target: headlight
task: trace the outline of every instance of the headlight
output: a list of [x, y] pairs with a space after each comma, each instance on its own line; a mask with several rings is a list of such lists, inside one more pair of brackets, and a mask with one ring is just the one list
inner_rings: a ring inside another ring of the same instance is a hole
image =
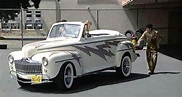
[[45, 66], [49, 65], [48, 64], [48, 59], [44, 57], [42, 59], [42, 64]]
[[14, 57], [11, 55], [9, 55], [8, 58], [9, 63], [12, 64], [13, 64], [14, 60]]

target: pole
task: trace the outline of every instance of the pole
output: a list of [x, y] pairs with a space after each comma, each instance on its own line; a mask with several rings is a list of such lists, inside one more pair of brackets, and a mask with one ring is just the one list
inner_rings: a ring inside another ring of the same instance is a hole
[[61, 21], [61, 17], [60, 6], [60, 0], [58, 0], [58, 17], [59, 21]]
[[137, 30], [138, 28], [138, 8], [137, 10]]
[[99, 28], [99, 12], [100, 11], [96, 10], [96, 18], [97, 26], [96, 24], [97, 27], [97, 31]]
[[21, 8], [21, 23], [20, 21], [21, 25], [21, 34], [22, 46], [23, 48], [23, 31], [24, 33], [23, 24], [23, 8]]
[[56, 22], [60, 21], [61, 14], [60, 13], [60, 0], [55, 0], [56, 10]]

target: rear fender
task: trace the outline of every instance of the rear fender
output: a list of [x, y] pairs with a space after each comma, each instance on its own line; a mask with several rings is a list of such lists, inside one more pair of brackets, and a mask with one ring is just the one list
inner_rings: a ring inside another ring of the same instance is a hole
[[120, 67], [120, 64], [122, 59], [125, 54], [127, 54], [132, 60], [131, 52], [132, 54], [133, 44], [129, 41], [122, 41], [124, 42], [120, 42], [118, 45], [116, 52], [116, 60], [115, 58], [116, 62], [115, 60], [116, 64], [116, 67]]

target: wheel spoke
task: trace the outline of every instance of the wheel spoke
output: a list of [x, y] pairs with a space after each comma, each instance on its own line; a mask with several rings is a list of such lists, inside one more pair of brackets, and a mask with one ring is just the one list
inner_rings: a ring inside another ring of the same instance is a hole
[[123, 71], [125, 74], [129, 72], [129, 67], [130, 69], [129, 62], [126, 58], [123, 62]]
[[69, 77], [70, 76], [66, 75], [64, 77], [65, 79]]

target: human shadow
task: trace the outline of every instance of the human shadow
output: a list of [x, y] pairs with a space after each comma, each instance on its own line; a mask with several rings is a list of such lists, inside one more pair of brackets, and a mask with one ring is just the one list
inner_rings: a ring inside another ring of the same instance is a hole
[[174, 72], [166, 71], [168, 72], [164, 71], [166, 72], [156, 72], [153, 74], [178, 74], [182, 72]]
[[174, 58], [182, 61], [182, 47], [171, 46], [169, 45], [162, 45], [164, 46], [160, 46], [159, 52], [166, 55]]
[[74, 81], [73, 87], [69, 90], [64, 92], [60, 92], [56, 87], [51, 84], [46, 84], [34, 85], [26, 87], [22, 87], [18, 88], [24, 91], [33, 92], [47, 93], [50, 94], [48, 93], [59, 94], [67, 94], [76, 93], [89, 90], [96, 88], [100, 86], [104, 86], [109, 85], [123, 83], [137, 80], [149, 77], [149, 75], [145, 74], [133, 73], [127, 78], [122, 78], [118, 76], [115, 72], [102, 72], [98, 74], [93, 74], [85, 76], [78, 78], [77, 77]]

